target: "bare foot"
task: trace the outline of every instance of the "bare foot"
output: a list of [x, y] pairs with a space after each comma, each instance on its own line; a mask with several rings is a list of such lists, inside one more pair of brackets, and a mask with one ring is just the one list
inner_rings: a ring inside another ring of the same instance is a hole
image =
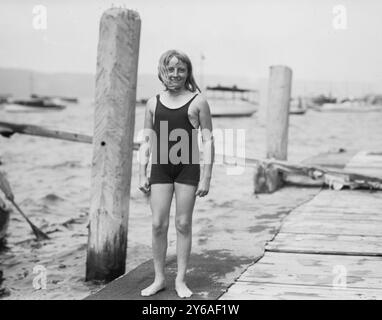
[[175, 288], [177, 293], [180, 298], [188, 298], [192, 296], [193, 292], [189, 289], [184, 281], [175, 281]]
[[164, 280], [162, 281], [154, 281], [150, 286], [146, 288], [141, 291], [141, 296], [151, 296], [157, 293], [162, 290], [164, 290], [166, 285]]

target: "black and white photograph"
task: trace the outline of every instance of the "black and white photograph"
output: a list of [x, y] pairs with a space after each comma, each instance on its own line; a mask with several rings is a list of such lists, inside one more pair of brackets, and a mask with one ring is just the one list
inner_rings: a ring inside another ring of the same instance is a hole
[[377, 0], [285, 0], [66, 0], [1, 0], [0, 10], [0, 300], [134, 300], [140, 303], [139, 318], [195, 316], [201, 319], [211, 315], [226, 319], [240, 315], [240, 302], [263, 300], [382, 300], [382, 2]]

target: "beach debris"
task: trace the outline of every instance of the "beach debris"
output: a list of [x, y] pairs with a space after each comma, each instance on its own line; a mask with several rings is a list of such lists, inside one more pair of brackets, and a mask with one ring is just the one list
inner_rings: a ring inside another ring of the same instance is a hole
[[344, 180], [339, 177], [330, 174], [326, 174], [325, 176], [324, 174], [325, 184], [326, 184], [331, 188], [337, 191], [341, 190], [344, 186]]
[[296, 174], [300, 174], [305, 175], [315, 180], [320, 180], [323, 184], [327, 185], [335, 190], [341, 190], [344, 186], [348, 187], [352, 189], [360, 188], [364, 188], [376, 190], [382, 190], [382, 179], [377, 177], [362, 175], [363, 174], [353, 173], [348, 171], [344, 171], [328, 169], [318, 166], [309, 166], [297, 164], [293, 164], [283, 161], [273, 160], [273, 162], [276, 162], [275, 165], [280, 171], [285, 172], [292, 172]]
[[33, 224], [20, 208], [15, 202], [14, 198], [15, 198], [10, 186], [10, 185], [4, 173], [0, 171], [0, 190], [2, 190], [5, 196], [13, 205], [17, 210], [20, 213], [30, 226], [38, 241], [43, 240], [49, 239], [48, 235], [46, 234]]
[[[265, 172], [265, 168], [270, 168], [270, 164], [273, 170], [278, 170], [280, 174], [284, 173], [288, 174], [292, 174], [309, 177], [313, 180], [321, 182], [323, 185], [327, 185], [335, 190], [341, 190], [345, 187], [349, 187], [351, 189], [364, 188], [372, 190], [382, 190], [382, 179], [377, 177], [369, 176], [348, 171], [327, 169], [320, 166], [305, 165], [273, 159], [239, 158], [241, 157], [224, 156], [223, 160], [223, 164], [231, 165], [236, 162], [246, 166], [255, 168], [254, 177], [255, 182], [259, 181], [265, 184], [267, 180], [264, 176]], [[260, 193], [260, 186], [257, 190], [255, 186], [255, 193]], [[260, 164], [263, 168], [259, 169]]]

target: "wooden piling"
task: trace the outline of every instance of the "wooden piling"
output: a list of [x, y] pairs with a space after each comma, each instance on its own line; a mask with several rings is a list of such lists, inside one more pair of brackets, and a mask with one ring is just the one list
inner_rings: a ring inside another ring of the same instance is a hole
[[[287, 160], [288, 133], [289, 119], [289, 110], [291, 91], [292, 70], [285, 66], [271, 66], [268, 90], [267, 124], [266, 137], [267, 141], [266, 158], [273, 158], [279, 160]], [[283, 185], [282, 173], [269, 164], [265, 168], [261, 165], [256, 168], [254, 177], [255, 193], [272, 193]]]
[[95, 121], [93, 141], [93, 155], [91, 185], [91, 197], [89, 229], [86, 268], [86, 280], [104, 280], [109, 281], [123, 274], [125, 270], [131, 177], [132, 167], [137, 77], [140, 33], [141, 20], [138, 13], [131, 10], [119, 8], [112, 8], [103, 13], [100, 24], [97, 62], [95, 104]]
[[285, 66], [270, 66], [270, 72], [267, 117], [267, 158], [274, 158], [278, 160], [287, 160], [288, 131], [289, 119], [289, 110], [291, 91], [292, 70]]

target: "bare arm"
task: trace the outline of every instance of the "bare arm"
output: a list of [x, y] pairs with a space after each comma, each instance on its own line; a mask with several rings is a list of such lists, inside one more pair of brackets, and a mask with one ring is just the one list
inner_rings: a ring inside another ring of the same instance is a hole
[[142, 139], [139, 150], [139, 187], [141, 191], [145, 192], [145, 193], [149, 191], [148, 179], [147, 174], [147, 166], [150, 158], [152, 143], [152, 136], [151, 134], [153, 130], [153, 113], [152, 111], [155, 106], [155, 100], [156, 99], [152, 98], [147, 101], [145, 112], [144, 124], [144, 128], [142, 136]]
[[208, 103], [204, 98], [200, 98], [199, 107], [199, 121], [201, 129], [202, 136], [203, 160], [203, 166], [202, 175], [200, 181], [200, 185], [196, 194], [202, 196], [208, 194], [212, 172], [213, 164], [215, 156], [215, 150], [214, 141], [212, 133], [212, 119], [210, 109]]

